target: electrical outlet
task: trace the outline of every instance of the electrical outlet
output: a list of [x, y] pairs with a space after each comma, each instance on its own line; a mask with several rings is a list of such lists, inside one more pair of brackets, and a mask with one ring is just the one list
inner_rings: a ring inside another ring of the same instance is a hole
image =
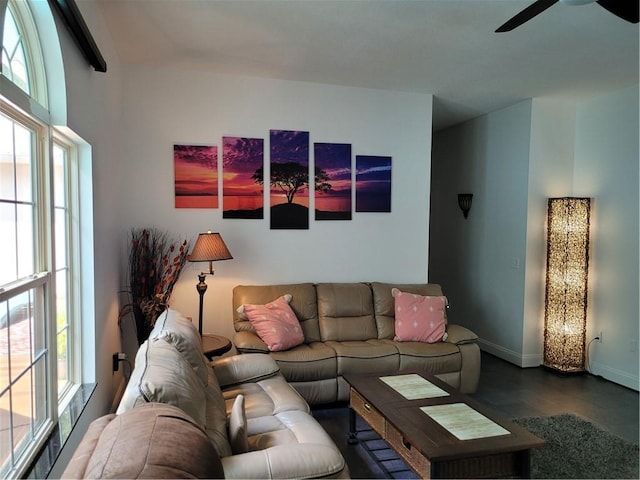
[[602, 343], [603, 341], [603, 332], [601, 331], [598, 336], [597, 344], [598, 343]]
[[112, 372], [117, 372], [119, 369], [119, 353], [117, 352], [112, 355]]

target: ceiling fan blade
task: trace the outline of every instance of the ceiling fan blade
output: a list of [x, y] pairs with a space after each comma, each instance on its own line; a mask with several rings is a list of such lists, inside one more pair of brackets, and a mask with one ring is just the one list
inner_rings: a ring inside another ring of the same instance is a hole
[[497, 29], [496, 33], [511, 31], [544, 11], [559, 1], [557, 0], [537, 0], [526, 8], [510, 19]]
[[639, 4], [638, 0], [598, 0], [597, 3], [604, 8], [615, 15], [631, 23], [639, 23]]

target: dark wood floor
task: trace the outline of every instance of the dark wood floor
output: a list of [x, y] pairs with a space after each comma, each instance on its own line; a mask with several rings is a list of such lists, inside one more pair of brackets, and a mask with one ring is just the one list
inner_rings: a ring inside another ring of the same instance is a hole
[[[638, 392], [591, 375], [562, 376], [541, 367], [523, 369], [491, 355], [483, 353], [480, 383], [478, 390], [473, 397], [507, 418], [553, 415], [563, 413], [572, 413], [589, 420], [604, 429], [630, 442], [639, 443], [639, 396]], [[387, 476], [360, 446], [355, 446], [347, 444], [348, 412], [347, 407], [314, 409], [313, 414], [332, 437], [342, 452], [349, 466], [352, 478], [383, 478]], [[358, 424], [363, 429], [365, 424]]]

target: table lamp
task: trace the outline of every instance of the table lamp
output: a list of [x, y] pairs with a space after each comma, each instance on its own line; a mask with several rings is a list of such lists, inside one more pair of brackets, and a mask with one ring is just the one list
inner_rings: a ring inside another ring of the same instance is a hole
[[204, 281], [207, 274], [214, 275], [213, 265], [213, 261], [227, 260], [233, 258], [228, 249], [220, 234], [208, 231], [205, 233], [200, 233], [190, 254], [186, 259], [191, 262], [209, 262], [209, 271], [201, 272], [198, 276], [199, 282], [196, 287], [199, 294], [199, 316], [198, 331], [202, 336], [203, 316], [203, 299], [208, 286]]

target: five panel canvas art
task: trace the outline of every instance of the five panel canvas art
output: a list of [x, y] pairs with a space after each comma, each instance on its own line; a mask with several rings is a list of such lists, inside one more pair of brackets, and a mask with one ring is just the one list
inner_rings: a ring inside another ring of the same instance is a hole
[[[309, 229], [310, 194], [313, 193], [315, 220], [352, 220], [352, 192], [355, 183], [355, 212], [391, 212], [391, 156], [355, 155], [355, 182], [353, 174], [351, 145], [342, 143], [313, 143], [313, 169], [310, 164], [310, 132], [285, 130], [271, 130], [269, 138], [269, 178], [265, 180], [265, 161], [264, 140], [260, 138], [222, 137], [222, 212], [225, 219], [264, 219], [265, 188], [268, 188], [271, 229]], [[218, 145], [174, 145], [175, 208], [219, 208], [218, 175]]]

